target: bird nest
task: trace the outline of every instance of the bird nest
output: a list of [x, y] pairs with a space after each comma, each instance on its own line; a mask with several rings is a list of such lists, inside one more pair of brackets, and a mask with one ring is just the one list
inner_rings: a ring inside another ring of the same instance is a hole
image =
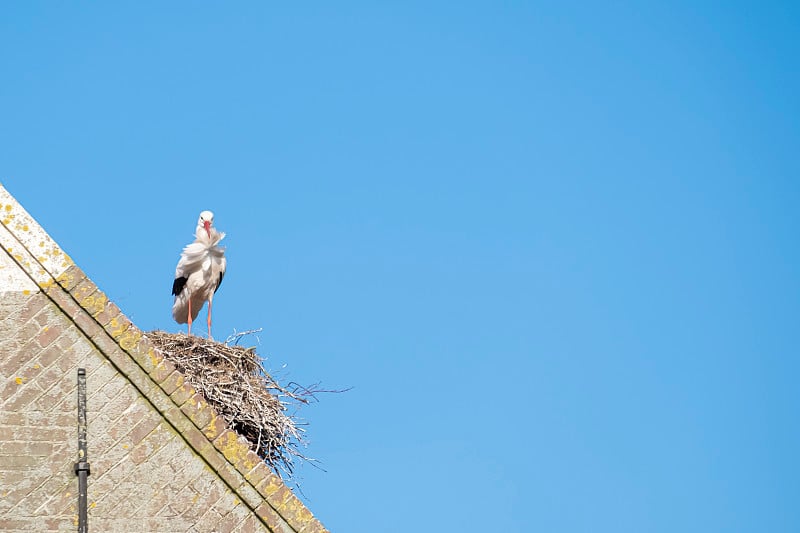
[[[281, 477], [292, 478], [295, 458], [307, 459], [299, 450], [305, 446], [303, 433], [294, 414], [287, 414], [290, 408], [309, 403], [315, 391], [290, 384], [292, 388], [282, 387], [265, 369], [255, 349], [182, 334], [174, 334], [161, 331], [152, 331], [146, 335], [156, 347], [185, 377], [185, 381], [197, 390], [234, 431], [248, 440], [252, 449]], [[238, 342], [242, 335], [232, 336]]]

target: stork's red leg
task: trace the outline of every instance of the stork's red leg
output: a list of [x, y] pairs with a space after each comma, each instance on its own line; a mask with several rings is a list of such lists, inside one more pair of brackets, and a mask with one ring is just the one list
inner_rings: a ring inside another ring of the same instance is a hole
[[208, 322], [207, 320], [208, 327], [208, 339], [212, 339], [211, 331], [212, 317], [212, 299], [208, 299]]
[[191, 305], [191, 298], [189, 298], [188, 301], [188, 335], [191, 335], [192, 318]]

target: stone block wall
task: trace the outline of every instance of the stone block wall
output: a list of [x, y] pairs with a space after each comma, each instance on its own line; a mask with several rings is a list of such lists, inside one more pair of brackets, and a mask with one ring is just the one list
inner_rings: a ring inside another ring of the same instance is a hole
[[89, 522], [95, 531], [269, 531], [148, 401], [130, 384], [78, 329], [42, 292], [29, 294], [3, 292], [0, 307], [0, 400], [0, 427], [0, 531], [74, 531], [77, 525], [77, 479], [72, 467], [77, 458], [77, 367], [87, 369], [88, 449], [92, 472], [89, 481]]

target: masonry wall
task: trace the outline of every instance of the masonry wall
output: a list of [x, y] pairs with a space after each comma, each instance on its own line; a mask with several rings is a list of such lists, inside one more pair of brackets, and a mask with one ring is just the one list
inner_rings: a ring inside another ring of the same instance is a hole
[[[87, 368], [88, 449], [91, 468], [88, 497], [90, 528], [95, 531], [200, 531], [269, 531], [159, 413], [50, 299], [37, 288], [23, 292], [0, 292], [0, 504], [0, 531], [74, 531], [77, 524], [77, 479], [72, 468], [77, 456], [77, 368]], [[8, 256], [0, 252], [0, 264], [10, 269]]]

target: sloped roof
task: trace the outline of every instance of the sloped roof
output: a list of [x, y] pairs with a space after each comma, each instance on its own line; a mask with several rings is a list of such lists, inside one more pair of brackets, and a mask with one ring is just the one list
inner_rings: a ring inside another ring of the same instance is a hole
[[97, 347], [126, 379], [144, 396], [185, 441], [270, 530], [284, 532], [288, 527], [299, 533], [317, 533], [327, 531], [324, 527], [282, 481], [249, 446], [245, 439], [235, 433], [204, 399], [190, 386], [184, 383], [184, 377], [171, 363], [163, 358], [143, 334], [50, 237], [0, 183], [0, 244], [26, 276], [13, 269], [0, 270], [0, 289], [12, 286], [24, 292], [42, 290]]

